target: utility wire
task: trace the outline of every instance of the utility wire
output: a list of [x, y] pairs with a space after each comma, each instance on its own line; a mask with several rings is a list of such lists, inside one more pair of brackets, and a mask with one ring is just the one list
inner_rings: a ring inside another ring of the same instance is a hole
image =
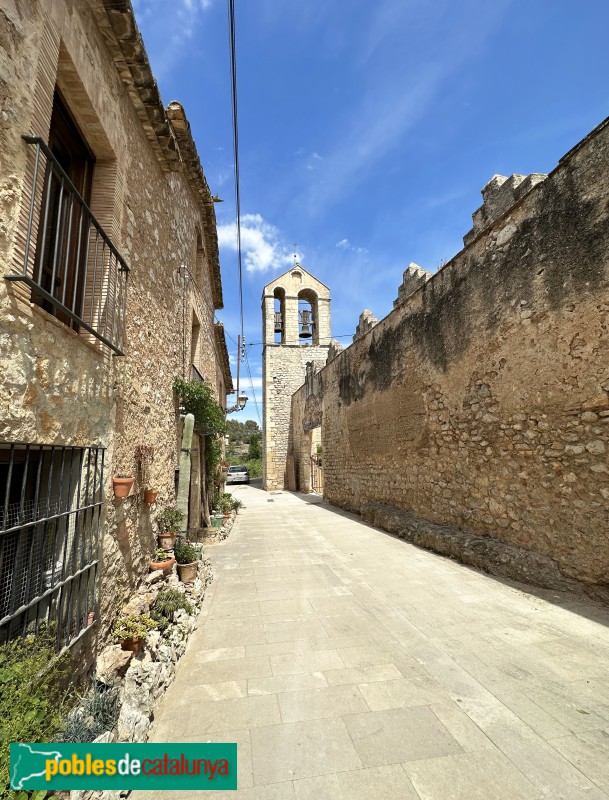
[[[352, 338], [354, 334], [350, 333], [351, 334], [336, 335], [334, 335], [330, 338], [333, 339], [348, 338]], [[251, 347], [264, 345], [266, 343], [262, 342], [257, 342], [259, 343], [248, 343], [247, 342], [246, 347]], [[319, 345], [322, 346], [326, 346], [324, 345]]]
[[249, 377], [250, 381], [250, 385], [252, 392], [259, 422], [261, 428], [263, 427], [255, 390], [254, 388], [252, 376], [249, 361], [247, 354], [247, 350], [245, 350], [245, 359]]
[[237, 83], [236, 50], [235, 9], [234, 0], [228, 0], [229, 43], [230, 55], [231, 89], [232, 110], [233, 144], [236, 220], [239, 293], [240, 321], [240, 328], [241, 340], [244, 340], [243, 280], [240, 211], [240, 189], [239, 156], [238, 114], [237, 101]]

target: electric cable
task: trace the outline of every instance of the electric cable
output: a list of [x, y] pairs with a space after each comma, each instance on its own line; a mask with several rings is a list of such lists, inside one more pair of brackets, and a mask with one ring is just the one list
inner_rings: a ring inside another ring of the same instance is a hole
[[233, 138], [234, 178], [235, 186], [235, 203], [237, 242], [238, 277], [239, 287], [240, 333], [242, 341], [244, 337], [243, 283], [241, 231], [239, 146], [237, 90], [236, 41], [235, 8], [234, 0], [228, 0], [229, 45], [230, 55], [231, 91]]
[[257, 399], [252, 377], [249, 361], [247, 354], [247, 350], [244, 350], [246, 364], [250, 381], [250, 385], [252, 392], [253, 396], [260, 428], [264, 427], [263, 426]]

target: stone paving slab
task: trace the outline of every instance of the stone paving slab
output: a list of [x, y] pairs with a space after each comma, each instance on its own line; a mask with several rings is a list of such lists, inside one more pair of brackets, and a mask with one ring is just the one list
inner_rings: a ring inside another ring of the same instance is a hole
[[[151, 737], [154, 741], [238, 741], [239, 791], [213, 793], [216, 800], [466, 800], [608, 800], [609, 791], [609, 611], [574, 597], [501, 581], [384, 534], [354, 516], [321, 503], [319, 498], [281, 492], [272, 497], [251, 485], [232, 489], [245, 505], [228, 540], [207, 547], [216, 575], [174, 682], [159, 705]], [[183, 792], [134, 792], [134, 798], [183, 799]]]

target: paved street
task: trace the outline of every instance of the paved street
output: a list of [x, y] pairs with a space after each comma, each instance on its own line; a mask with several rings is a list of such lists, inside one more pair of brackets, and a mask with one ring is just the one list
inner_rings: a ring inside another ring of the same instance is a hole
[[[395, 539], [309, 496], [263, 492], [252, 485], [232, 489], [245, 505], [228, 541], [208, 547], [216, 572], [202, 615], [176, 677], [157, 712], [152, 741], [237, 741], [239, 757], [239, 792], [214, 792], [214, 800], [227, 797], [248, 800], [494, 800], [595, 800], [609, 797], [609, 612], [547, 592], [531, 593]], [[133, 797], [182, 798], [183, 792], [136, 792]]]

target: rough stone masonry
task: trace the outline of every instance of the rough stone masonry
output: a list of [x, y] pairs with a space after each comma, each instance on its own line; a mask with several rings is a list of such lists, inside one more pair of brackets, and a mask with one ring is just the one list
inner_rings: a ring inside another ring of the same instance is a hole
[[[609, 565], [609, 119], [605, 121], [560, 160], [550, 175], [494, 177], [484, 190], [485, 205], [474, 214], [474, 228], [465, 236], [466, 247], [408, 297], [402, 296], [392, 312], [332, 360], [316, 375], [314, 396], [299, 388], [292, 403], [292, 439], [298, 442], [312, 416], [321, 417], [326, 497], [333, 504], [364, 514], [377, 523], [430, 547], [449, 527], [456, 539], [442, 551], [460, 557], [459, 533], [465, 534], [470, 547], [482, 553], [484, 541], [502, 542], [511, 553], [531, 554], [530, 580], [541, 566], [567, 581], [582, 581], [594, 593], [608, 595]], [[422, 535], [414, 517], [432, 526]], [[399, 521], [400, 511], [411, 515]]]

